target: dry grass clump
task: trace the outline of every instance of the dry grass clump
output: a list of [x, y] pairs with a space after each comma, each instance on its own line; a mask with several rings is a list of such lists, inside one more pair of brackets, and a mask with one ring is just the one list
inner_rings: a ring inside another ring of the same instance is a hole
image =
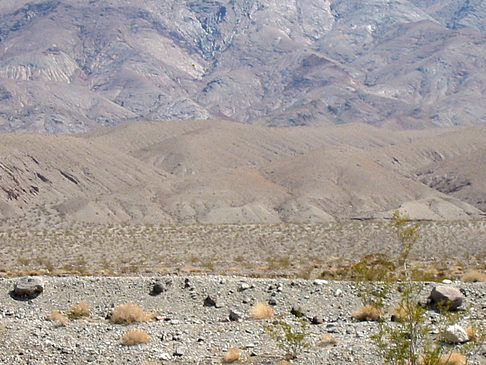
[[110, 322], [117, 324], [129, 324], [139, 322], [144, 322], [150, 320], [155, 316], [153, 314], [144, 312], [141, 307], [136, 304], [130, 303], [124, 303], [116, 306], [110, 318]]
[[60, 313], [59, 311], [52, 311], [46, 316], [46, 320], [49, 321], [53, 321], [55, 326], [58, 327], [62, 327], [66, 326], [68, 322], [68, 318]]
[[339, 339], [333, 338], [331, 334], [329, 333], [325, 333], [327, 334], [324, 334], [320, 337], [319, 346], [323, 347], [330, 346], [337, 346], [339, 342]]
[[466, 282], [482, 282], [486, 281], [486, 274], [478, 270], [471, 270], [467, 272], [461, 277], [461, 281]]
[[467, 365], [468, 362], [466, 357], [460, 353], [456, 352], [451, 352], [453, 353], [442, 355], [439, 359], [439, 365]]
[[69, 319], [73, 320], [74, 319], [86, 318], [90, 316], [90, 310], [91, 306], [89, 303], [85, 302], [79, 302], [71, 307], [67, 315]]
[[360, 321], [377, 321], [380, 317], [380, 310], [374, 306], [369, 304], [363, 306], [354, 312], [352, 314], [352, 318], [353, 318]]
[[272, 308], [270, 306], [260, 302], [254, 305], [250, 310], [250, 314], [252, 319], [257, 320], [269, 319], [273, 317], [274, 313]]
[[226, 364], [227, 363], [233, 363], [240, 360], [242, 351], [240, 349], [236, 348], [229, 348], [223, 357], [222, 362]]
[[472, 326], [470, 326], [465, 330], [468, 337], [469, 341], [471, 341], [475, 340], [477, 335], [476, 328]]
[[[398, 322], [402, 322], [406, 321], [410, 314], [411, 310], [406, 307], [408, 306], [401, 305], [397, 305], [394, 309], [391, 317], [392, 321]], [[413, 314], [413, 310], [412, 308], [412, 312]]]
[[151, 337], [144, 331], [139, 329], [131, 329], [133, 330], [129, 330], [122, 336], [121, 340], [121, 344], [125, 346], [130, 346], [149, 343], [151, 341]]

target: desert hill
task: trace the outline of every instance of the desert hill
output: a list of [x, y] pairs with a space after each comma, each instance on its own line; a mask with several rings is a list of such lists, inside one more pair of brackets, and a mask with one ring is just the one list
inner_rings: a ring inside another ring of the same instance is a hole
[[125, 122], [194, 119], [224, 119], [262, 125], [281, 126], [307, 125], [318, 126], [357, 122], [399, 128], [485, 124], [486, 116], [484, 65], [486, 61], [486, 8], [481, 0], [434, 1], [424, 0], [378, 1], [326, 0], [272, 1], [268, 0], [216, 1], [169, 0], [163, 1], [3, 0], [0, 6], [0, 131], [9, 132], [74, 133]]
[[483, 185], [485, 127], [450, 130], [434, 130], [393, 132], [364, 124], [350, 124], [341, 126], [274, 128], [222, 121], [132, 123], [98, 130], [86, 134], [49, 136], [25, 134], [0, 134], [1, 157], [0, 204], [4, 222], [27, 222], [52, 225], [79, 222], [209, 223], [320, 222], [338, 219], [364, 219], [388, 217], [391, 211], [401, 206], [415, 219], [469, 219], [482, 217], [486, 192]]

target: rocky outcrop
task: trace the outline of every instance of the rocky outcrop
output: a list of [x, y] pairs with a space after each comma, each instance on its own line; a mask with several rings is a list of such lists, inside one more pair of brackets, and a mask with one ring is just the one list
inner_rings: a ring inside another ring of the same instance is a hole
[[445, 308], [449, 310], [456, 310], [462, 305], [465, 298], [462, 292], [458, 289], [451, 286], [444, 285], [440, 285], [433, 288], [429, 298], [432, 303], [437, 305], [440, 307]]

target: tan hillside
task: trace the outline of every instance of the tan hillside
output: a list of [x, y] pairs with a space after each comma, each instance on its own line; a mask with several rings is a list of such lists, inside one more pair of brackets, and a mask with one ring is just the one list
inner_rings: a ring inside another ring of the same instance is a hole
[[[21, 134], [2, 134], [0, 138], [0, 189], [2, 193], [0, 199], [1, 211], [4, 216], [25, 216], [30, 220], [34, 210], [36, 220], [47, 221], [50, 214], [56, 214], [64, 220], [74, 219], [104, 221], [127, 220], [140, 209], [150, 209], [150, 197], [160, 191], [166, 191], [168, 186], [165, 174], [154, 170], [142, 162], [131, 157], [118, 150], [79, 138], [68, 136], [45, 136]], [[78, 217], [80, 210], [87, 213]], [[138, 206], [147, 205], [142, 208]]]
[[265, 163], [305, 153], [323, 146], [352, 146], [364, 148], [387, 146], [405, 142], [410, 138], [418, 140], [445, 132], [439, 130], [396, 132], [363, 124], [353, 123], [340, 126], [312, 127], [271, 128], [224, 121], [187, 121], [125, 124], [120, 126], [93, 131], [84, 136], [91, 140], [111, 145], [172, 174], [183, 175], [204, 172], [212, 172], [222, 169], [246, 166], [259, 166]]
[[[148, 223], [248, 223], [317, 222], [356, 218], [379, 218], [388, 216], [389, 212], [401, 206], [415, 219], [465, 219], [481, 217], [486, 188], [482, 178], [485, 162], [481, 159], [486, 128], [394, 132], [363, 124], [323, 127], [272, 128], [221, 121], [137, 123], [107, 128], [81, 135], [38, 136], [25, 134], [0, 134], [0, 211], [7, 224], [17, 223], [51, 225], [79, 222], [106, 223], [115, 222]], [[447, 188], [450, 179], [464, 188]]]

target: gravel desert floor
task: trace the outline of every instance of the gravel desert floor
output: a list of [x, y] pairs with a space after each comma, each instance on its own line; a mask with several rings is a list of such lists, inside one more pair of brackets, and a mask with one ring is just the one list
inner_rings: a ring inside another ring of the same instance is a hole
[[[298, 358], [291, 363], [308, 364], [376, 364], [383, 363], [370, 336], [378, 330], [377, 322], [357, 322], [351, 315], [360, 305], [359, 289], [357, 283], [319, 280], [283, 279], [264, 279], [221, 276], [170, 276], [153, 277], [43, 277], [44, 291], [32, 300], [18, 300], [11, 292], [18, 278], [1, 279], [0, 284], [0, 324], [2, 335], [0, 343], [1, 364], [219, 364], [230, 347], [242, 350], [238, 364], [280, 364], [285, 355], [263, 328], [272, 324], [272, 319], [255, 320], [249, 313], [256, 302], [271, 303], [275, 316], [293, 326], [297, 324], [295, 315], [291, 314], [292, 308], [298, 308], [307, 324], [305, 341], [310, 345], [298, 352]], [[468, 308], [463, 318], [467, 323], [486, 324], [485, 283], [468, 284], [455, 282], [450, 285], [463, 289], [466, 297], [464, 307]], [[112, 323], [108, 318], [116, 305], [133, 302], [151, 315], [148, 321], [125, 325]], [[45, 320], [54, 310], [67, 316], [71, 308], [81, 302], [89, 305], [87, 316], [80, 319]], [[120, 339], [128, 330], [143, 329], [150, 337], [150, 342], [133, 346], [123, 346]], [[478, 346], [470, 357], [470, 364], [486, 364], [486, 348]], [[431, 310], [426, 312], [426, 319], [431, 322], [432, 330], [438, 328], [437, 313]], [[422, 283], [421, 299], [425, 300], [435, 283]], [[158, 296], [153, 293], [154, 283], [159, 283], [163, 290]], [[230, 310], [241, 318], [236, 321], [229, 320]], [[321, 324], [311, 324], [313, 316], [321, 317]], [[215, 302], [205, 306], [205, 300], [209, 295]], [[460, 350], [462, 345], [453, 345], [454, 350]]]

